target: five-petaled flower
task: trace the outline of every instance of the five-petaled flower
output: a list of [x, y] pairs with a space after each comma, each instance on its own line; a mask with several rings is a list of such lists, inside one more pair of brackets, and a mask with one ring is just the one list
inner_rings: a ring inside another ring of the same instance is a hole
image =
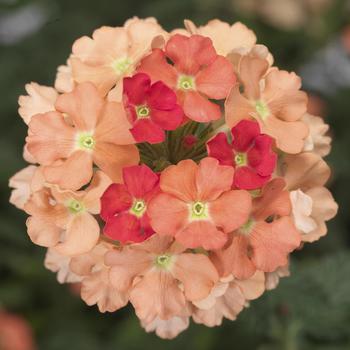
[[124, 184], [119, 183], [111, 184], [101, 198], [101, 217], [105, 222], [104, 233], [109, 237], [122, 243], [141, 242], [151, 236], [154, 232], [149, 223], [148, 210], [148, 206], [149, 202], [159, 190], [159, 176], [144, 164], [139, 166], [128, 167], [123, 169], [123, 176]]
[[230, 144], [225, 133], [220, 133], [207, 143], [208, 155], [219, 160], [220, 164], [233, 166], [235, 169], [233, 186], [241, 189], [252, 190], [262, 187], [266, 182], [270, 180], [272, 174], [275, 169], [277, 160], [277, 155], [272, 151], [273, 139], [267, 135], [261, 134], [258, 122], [247, 120], [242, 120], [236, 126], [231, 129], [232, 143]]
[[232, 274], [239, 279], [246, 279], [250, 277], [258, 270], [266, 272], [270, 272], [275, 271], [278, 267], [285, 266], [288, 262], [287, 258], [289, 253], [299, 247], [301, 240], [301, 235], [295, 226], [292, 217], [292, 208], [288, 191], [284, 189], [285, 185], [284, 179], [276, 178], [267, 184], [263, 189], [261, 195], [253, 200], [253, 210], [248, 220], [239, 229], [234, 231], [230, 239], [230, 244], [220, 251], [213, 252], [213, 259], [221, 274], [225, 276]]
[[169, 167], [162, 172], [160, 179], [160, 186], [162, 193], [158, 194], [149, 204], [149, 213], [152, 228], [160, 235], [170, 235], [187, 248], [219, 249], [225, 244], [228, 238], [228, 233], [238, 228], [248, 220], [251, 208], [251, 195], [245, 190], [231, 190], [234, 170], [231, 166], [221, 166], [216, 159], [207, 157], [202, 160], [198, 166], [193, 160], [184, 160], [175, 165]]
[[139, 73], [132, 77], [124, 78], [124, 104], [128, 112], [129, 119], [132, 125], [130, 131], [137, 142], [159, 143], [165, 141], [165, 134], [164, 130], [174, 130], [183, 122], [183, 113], [182, 109], [177, 103], [176, 94], [168, 87], [160, 81], [156, 82], [151, 85], [151, 79], [147, 74]]
[[[138, 71], [148, 73], [154, 81], [162, 80], [168, 86], [177, 90], [178, 99], [183, 107], [185, 115], [191, 119], [200, 122], [208, 122], [221, 118], [220, 106], [212, 102], [208, 99], [220, 100], [226, 98], [236, 79], [232, 66], [226, 58], [217, 54], [210, 39], [199, 35], [193, 35], [189, 37], [177, 34], [170, 38], [165, 47], [165, 52], [159, 49], [154, 49], [153, 52], [142, 60]], [[175, 64], [173, 65], [167, 62], [169, 58]]]

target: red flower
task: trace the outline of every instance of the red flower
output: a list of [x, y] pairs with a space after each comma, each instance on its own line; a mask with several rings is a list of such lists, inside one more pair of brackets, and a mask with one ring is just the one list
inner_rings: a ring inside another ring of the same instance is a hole
[[133, 136], [137, 142], [148, 142], [153, 144], [163, 142], [165, 138], [164, 130], [174, 130], [183, 122], [183, 113], [182, 109], [177, 103], [176, 94], [162, 82], [158, 81], [151, 85], [151, 79], [147, 74], [139, 73], [132, 77], [124, 78], [123, 82], [124, 92], [124, 104], [128, 112], [130, 121], [133, 126], [130, 130]]
[[[187, 37], [182, 35], [176, 34], [166, 43], [165, 52], [159, 49], [154, 49], [152, 53], [143, 59], [138, 71], [144, 72], [150, 75], [153, 81], [162, 80], [170, 87], [177, 90], [178, 99], [183, 107], [185, 115], [191, 119], [200, 122], [206, 122], [219, 119], [221, 115], [220, 107], [216, 104], [208, 100], [211, 99], [218, 100], [226, 98], [236, 79], [231, 63], [224, 57], [217, 54], [210, 39], [199, 35], [194, 35]], [[169, 64], [167, 59], [171, 60], [174, 65]]]
[[148, 203], [159, 190], [159, 179], [158, 175], [152, 172], [152, 170], [145, 165], [123, 168], [123, 176], [124, 184], [117, 183], [110, 185], [101, 198], [101, 218], [105, 221], [104, 234], [113, 239], [123, 243], [130, 242], [142, 242], [152, 235], [155, 231], [150, 226], [148, 214]]
[[231, 131], [233, 140], [231, 145], [228, 141], [225, 133], [219, 133], [213, 139], [207, 143], [208, 155], [219, 160], [220, 164], [225, 165], [230, 165], [235, 167], [235, 171], [233, 183], [234, 186], [241, 189], [251, 190], [261, 188], [265, 183], [269, 181], [276, 166], [277, 156], [272, 150], [273, 139], [269, 136], [261, 133], [258, 122], [247, 120], [241, 120]]

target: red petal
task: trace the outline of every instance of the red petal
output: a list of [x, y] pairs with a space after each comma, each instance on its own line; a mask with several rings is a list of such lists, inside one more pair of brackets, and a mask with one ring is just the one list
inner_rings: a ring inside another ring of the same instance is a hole
[[142, 119], [137, 121], [136, 122], [131, 130], [130, 130], [137, 143], [144, 142], [148, 142], [152, 144], [164, 142], [165, 136], [164, 130], [155, 123], [150, 119]]
[[184, 107], [184, 112], [187, 117], [195, 121], [200, 122], [208, 122], [220, 119], [221, 115], [221, 111], [219, 106], [211, 102], [206, 98], [201, 95], [197, 92], [193, 91], [190, 91], [185, 94], [183, 109]]
[[178, 105], [176, 105], [170, 110], [166, 110], [152, 109], [151, 112], [151, 119], [164, 130], [174, 130], [181, 125], [181, 124], [183, 120], [184, 116], [182, 108]]
[[150, 89], [151, 83], [151, 79], [147, 74], [141, 73], [137, 73], [132, 77], [128, 77], [123, 79], [123, 91], [127, 98], [129, 103], [135, 105], [139, 105], [145, 103], [147, 95]]
[[177, 98], [175, 92], [162, 82], [158, 81], [152, 85], [147, 99], [148, 105], [152, 108], [163, 110], [170, 110], [174, 108], [176, 104]]
[[165, 51], [167, 56], [173, 61], [176, 67], [181, 73], [193, 75], [197, 73], [201, 66], [211, 64], [217, 56], [211, 40], [209, 38], [198, 35], [193, 35], [189, 37], [177, 34], [170, 38], [170, 39], [167, 43]]
[[231, 145], [228, 142], [227, 137], [225, 133], [222, 132], [218, 134], [212, 139], [207, 143], [208, 156], [211, 157], [218, 159], [221, 165], [225, 165], [234, 166], [233, 161], [233, 153]]
[[277, 160], [277, 155], [272, 151], [272, 147], [273, 139], [267, 135], [260, 135], [255, 138], [254, 146], [247, 152], [249, 165], [254, 168], [259, 175], [264, 176], [270, 176], [275, 169]]
[[174, 67], [168, 63], [167, 63], [166, 59], [165, 54], [162, 50], [158, 49], [154, 49], [152, 53], [148, 56], [147, 56], [142, 60], [137, 72], [143, 72], [147, 74], [151, 77], [152, 81], [160, 81], [164, 82], [167, 86], [172, 87], [176, 87], [177, 79], [177, 73]]
[[213, 99], [225, 99], [228, 95], [231, 89], [236, 81], [236, 77], [234, 73], [233, 68], [230, 62], [225, 58], [219, 55], [212, 64], [200, 71], [196, 77], [196, 84], [197, 90], [209, 97]]
[[241, 189], [252, 190], [260, 188], [267, 182], [269, 181], [270, 177], [271, 176], [264, 177], [257, 174], [255, 170], [249, 167], [245, 166], [241, 167], [236, 168], [234, 176], [234, 180], [233, 182], [235, 187]]
[[134, 198], [141, 199], [145, 198], [145, 194], [153, 190], [157, 185], [159, 180], [158, 175], [153, 172], [148, 166], [144, 165], [135, 165], [137, 166], [127, 167], [123, 169], [123, 179], [126, 186], [129, 192]]
[[120, 241], [121, 243], [134, 242], [142, 242], [147, 238], [142, 229], [140, 220], [135, 216], [129, 213], [125, 212], [114, 217], [107, 221], [104, 230], [104, 234], [111, 238], [111, 239]]
[[260, 129], [259, 125], [256, 121], [248, 120], [241, 120], [236, 126], [232, 128], [231, 133], [232, 131], [233, 140], [232, 145], [235, 150], [239, 152], [245, 152], [253, 142], [256, 137], [260, 134]]
[[101, 198], [101, 212], [100, 214], [103, 220], [106, 221], [117, 213], [127, 210], [131, 207], [132, 199], [125, 185], [121, 184], [111, 184], [104, 193]]

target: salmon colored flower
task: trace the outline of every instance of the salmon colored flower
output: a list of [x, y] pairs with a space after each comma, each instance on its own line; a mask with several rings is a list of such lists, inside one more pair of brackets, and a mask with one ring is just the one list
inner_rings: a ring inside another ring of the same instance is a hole
[[142, 243], [124, 247], [120, 250], [116, 249], [107, 253], [105, 257], [106, 266], [111, 266], [110, 279], [116, 289], [120, 291], [130, 290], [130, 301], [134, 307], [137, 315], [144, 323], [149, 323], [157, 319], [168, 320], [174, 317], [185, 317], [189, 315], [189, 307], [188, 302], [202, 299], [206, 297], [218, 279], [217, 271], [206, 255], [183, 252], [187, 249], [180, 246], [170, 237], [160, 237], [156, 235]]
[[128, 116], [133, 128], [129, 130], [137, 142], [159, 143], [165, 141], [165, 134], [164, 130], [174, 130], [183, 122], [183, 113], [182, 109], [177, 103], [176, 94], [168, 87], [160, 81], [156, 82], [151, 85], [151, 79], [147, 74], [139, 73], [132, 77], [124, 78], [124, 104], [128, 112]]
[[280, 278], [286, 277], [290, 276], [289, 266], [288, 262], [285, 266], [278, 267], [275, 271], [271, 272], [265, 273], [265, 284], [266, 290], [272, 290], [276, 288], [279, 283]]
[[213, 254], [213, 259], [223, 277], [232, 273], [237, 279], [245, 279], [250, 277], [258, 270], [266, 272], [271, 272], [282, 266], [286, 265], [288, 254], [300, 246], [301, 238], [300, 234], [294, 225], [293, 220], [290, 216], [292, 210], [288, 191], [284, 190], [285, 182], [280, 178], [276, 178], [270, 182], [263, 188], [261, 196], [253, 200], [253, 210], [251, 216], [242, 227], [233, 233], [231, 243], [221, 251], [218, 251]]
[[160, 235], [170, 235], [187, 248], [219, 249], [225, 244], [228, 238], [227, 234], [244, 224], [248, 219], [251, 208], [251, 198], [248, 192], [241, 190], [231, 190], [234, 170], [229, 166], [221, 166], [215, 158], [204, 158], [198, 166], [193, 160], [184, 160], [175, 165], [169, 167], [162, 172], [160, 179], [160, 187], [162, 192], [153, 199], [149, 205], [149, 214], [152, 228]]
[[152, 235], [154, 231], [150, 225], [148, 213], [148, 205], [150, 201], [159, 190], [159, 176], [144, 164], [139, 166], [128, 167], [123, 169], [123, 179], [124, 184], [114, 184], [110, 185], [101, 198], [101, 217], [106, 223], [104, 229], [104, 233], [113, 240], [117, 240], [123, 243], [132, 242], [142, 242]]
[[32, 330], [30, 326], [26, 320], [22, 317], [5, 311], [0, 311], [0, 344], [1, 350], [34, 350], [37, 348], [35, 343]]
[[110, 183], [108, 177], [101, 172], [97, 172], [91, 184], [86, 190], [77, 192], [66, 190], [62, 190], [55, 186], [33, 193], [30, 199], [25, 206], [25, 210], [30, 216], [27, 221], [28, 234], [32, 241], [36, 244], [47, 247], [54, 247], [59, 254], [72, 256], [90, 251], [96, 244], [100, 235], [100, 229], [98, 223], [93, 215], [99, 214], [100, 210], [100, 197]]
[[[199, 35], [193, 35], [189, 37], [177, 34], [170, 38], [165, 47], [165, 51], [158, 49], [154, 49], [153, 52], [142, 60], [138, 71], [146, 73], [152, 78], [152, 81], [162, 81], [168, 86], [177, 91], [178, 99], [183, 108], [185, 115], [192, 120], [200, 122], [207, 122], [219, 119], [221, 115], [220, 107], [208, 99], [220, 100], [226, 98], [236, 79], [231, 65], [226, 58], [217, 54], [210, 39]], [[167, 59], [171, 60], [173, 64], [168, 63]]]
[[269, 66], [268, 61], [246, 56], [242, 58], [240, 66], [240, 78], [243, 89], [242, 94], [240, 91], [240, 86], [236, 85], [231, 91], [225, 105], [226, 122], [231, 127], [235, 126], [240, 120], [245, 119], [254, 118], [259, 122], [262, 132], [271, 136], [276, 139], [276, 143], [278, 148], [287, 153], [297, 154], [304, 148], [304, 140], [308, 135], [308, 127], [300, 120], [306, 112], [307, 102], [307, 96], [305, 92], [300, 91], [301, 83], [300, 78], [293, 73], [272, 69], [267, 73]]
[[230, 144], [225, 133], [220, 133], [207, 143], [208, 152], [208, 156], [218, 159], [221, 165], [229, 165], [235, 168], [233, 184], [236, 188], [251, 190], [256, 189], [261, 187], [270, 180], [272, 174], [275, 169], [277, 160], [277, 155], [272, 151], [273, 139], [267, 135], [261, 134], [258, 122], [247, 120], [242, 120], [236, 126], [231, 129], [232, 143]]
[[23, 119], [26, 124], [30, 123], [32, 117], [37, 114], [40, 114], [52, 111], [55, 111], [55, 103], [58, 96], [58, 92], [54, 88], [40, 85], [33, 82], [29, 84], [26, 84], [25, 88], [28, 94], [26, 95], [20, 96], [18, 102], [20, 106], [18, 111], [20, 115]]
[[261, 296], [265, 289], [264, 283], [265, 279], [263, 272], [257, 271], [252, 277], [243, 281], [235, 280], [232, 275], [220, 280], [213, 288], [210, 295], [205, 299], [198, 302], [194, 302], [195, 308], [192, 316], [194, 321], [197, 323], [212, 327], [221, 325], [224, 318], [231, 320], [235, 320], [240, 312], [246, 307], [248, 302]]
[[44, 165], [44, 175], [47, 181], [65, 189], [78, 189], [89, 182], [93, 173], [93, 162], [111, 178], [116, 181], [120, 180], [122, 167], [137, 164], [139, 160], [139, 154], [136, 146], [131, 144], [135, 142], [129, 131], [130, 127], [123, 106], [115, 102], [105, 102], [100, 96], [96, 88], [89, 82], [76, 87], [73, 92], [61, 95], [56, 102], [57, 112], [50, 112], [34, 116], [29, 125], [29, 132], [26, 140], [28, 150], [40, 165]]
[[256, 42], [256, 37], [253, 31], [249, 29], [243, 24], [241, 22], [237, 22], [231, 25], [225, 22], [216, 19], [209, 21], [205, 26], [196, 27], [192, 21], [185, 20], [185, 25], [188, 31], [192, 34], [196, 34], [208, 37], [212, 40], [214, 48], [219, 55], [226, 56], [233, 51], [244, 50], [248, 50], [252, 49]]
[[77, 83], [90, 82], [94, 83], [102, 94], [105, 95], [117, 84], [121, 85], [123, 77], [127, 75], [133, 71], [141, 58], [151, 50], [152, 40], [161, 35], [167, 35], [154, 18], [141, 19], [135, 18], [126, 22], [124, 27], [102, 27], [94, 31], [92, 38], [85, 36], [77, 40], [74, 44], [72, 49], [73, 53], [70, 59], [70, 64], [72, 68], [72, 74], [73, 78]]

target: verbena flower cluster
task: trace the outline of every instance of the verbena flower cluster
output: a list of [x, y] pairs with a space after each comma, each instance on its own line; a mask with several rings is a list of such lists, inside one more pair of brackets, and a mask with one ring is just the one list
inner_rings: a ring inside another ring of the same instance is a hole
[[28, 234], [33, 243], [48, 248], [44, 266], [57, 273], [59, 283], [81, 283], [81, 298], [89, 305], [96, 304], [101, 312], [113, 312], [131, 303], [144, 328], [164, 338], [173, 338], [188, 327], [190, 319], [210, 327], [220, 325], [224, 317], [233, 320], [249, 303], [277, 285], [279, 278], [288, 275], [288, 260], [291, 252], [302, 247], [305, 242], [314, 242], [327, 233], [326, 222], [336, 214], [337, 206], [325, 185], [331, 172], [323, 158], [329, 153], [331, 140], [326, 134], [328, 127], [321, 118], [307, 114], [307, 94], [302, 91], [300, 77], [273, 66], [273, 58], [265, 46], [257, 45], [254, 33], [241, 23], [229, 24], [214, 19], [201, 28], [185, 20], [185, 28], [167, 32], [152, 18], [145, 19], [133, 18], [120, 27], [103, 27], [75, 41], [66, 65], [59, 67], [54, 88], [31, 83], [26, 86], [27, 95], [19, 98], [19, 113], [29, 128], [23, 153], [25, 160], [31, 164], [9, 179], [13, 191], [10, 201], [28, 214], [27, 225]]

